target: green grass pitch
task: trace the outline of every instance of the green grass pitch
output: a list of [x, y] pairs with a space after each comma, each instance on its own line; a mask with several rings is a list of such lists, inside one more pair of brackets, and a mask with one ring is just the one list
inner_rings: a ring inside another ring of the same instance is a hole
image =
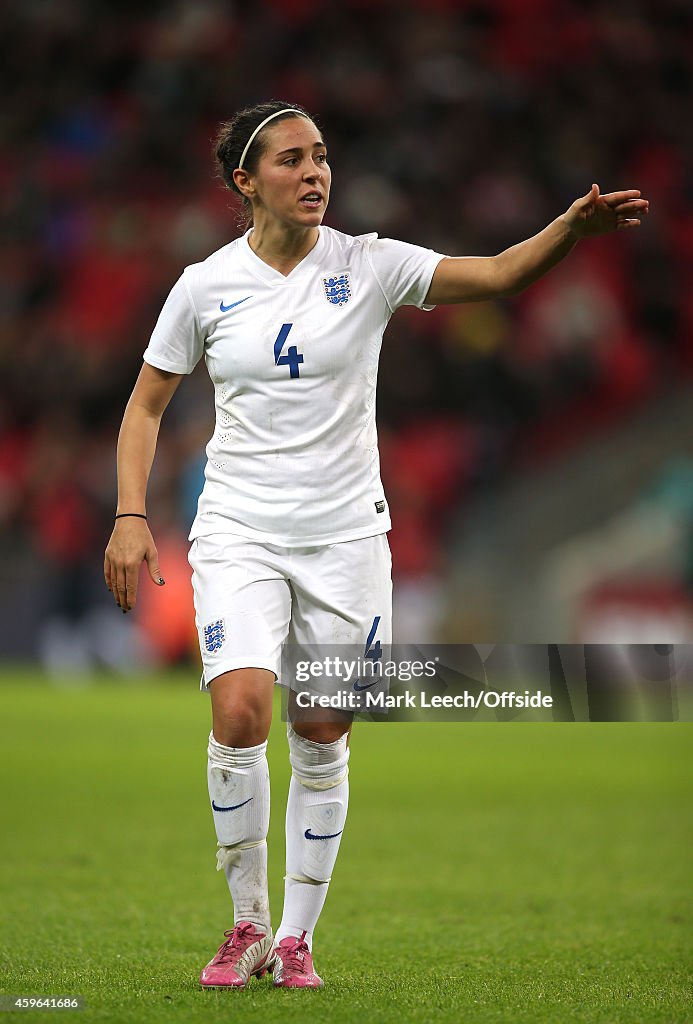
[[[351, 809], [331, 890], [315, 939], [316, 967], [327, 983], [321, 992], [274, 991], [267, 976], [242, 992], [200, 991], [196, 979], [230, 923], [230, 902], [223, 876], [213, 870], [216, 846], [206, 792], [207, 697], [198, 694], [194, 672], [74, 688], [48, 687], [27, 673], [0, 675], [0, 757], [2, 779], [0, 991], [5, 994], [85, 996], [87, 1010], [62, 1012], [78, 1022], [293, 1022], [317, 1012], [327, 1022], [454, 1022], [536, 1024], [691, 1021], [691, 726], [683, 724], [359, 724], [354, 731], [351, 768]], [[271, 898], [275, 925], [280, 921], [283, 867], [283, 808], [289, 779], [284, 727], [277, 713], [270, 740], [273, 816], [270, 835]], [[45, 1019], [45, 1013], [29, 1012], [23, 1019]]]

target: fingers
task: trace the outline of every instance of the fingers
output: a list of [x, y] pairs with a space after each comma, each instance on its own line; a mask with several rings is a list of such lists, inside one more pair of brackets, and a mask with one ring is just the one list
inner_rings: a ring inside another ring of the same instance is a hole
[[649, 204], [647, 200], [639, 199], [633, 201], [625, 202], [612, 207], [614, 211], [617, 215], [626, 215], [639, 213], [646, 213], [649, 208]]
[[107, 587], [112, 594], [118, 607], [125, 607], [126, 585], [126, 575], [124, 567], [120, 573], [116, 562], [111, 561], [107, 551], [104, 561], [104, 578]]
[[123, 612], [127, 612], [127, 580], [125, 566], [116, 567], [115, 596], [116, 602]]
[[117, 606], [126, 611], [127, 609], [127, 571], [124, 564], [120, 564], [117, 558], [113, 559], [110, 554], [111, 550], [110, 542], [104, 557], [104, 578], [107, 587], [114, 597]]
[[104, 576], [107, 587], [111, 591], [118, 607], [124, 612], [133, 609], [136, 603], [137, 586], [140, 560], [128, 562], [116, 558], [112, 560], [107, 551], [104, 562]]
[[122, 606], [126, 612], [133, 609], [136, 603], [137, 589], [139, 570], [139, 565], [128, 565], [126, 569], [125, 577], [126, 581], [126, 603]]
[[104, 558], [104, 577], [107, 588], [112, 592], [113, 588], [111, 565], [107, 553]]
[[617, 230], [639, 226], [642, 218], [648, 214], [649, 210], [649, 204], [647, 200], [639, 199], [621, 203], [613, 207], [614, 212], [616, 215], [616, 226]]
[[[119, 567], [108, 560], [104, 562], [104, 576], [107, 587], [113, 595], [117, 605], [125, 612], [132, 610], [136, 606], [139, 571], [139, 563], [125, 564]], [[152, 580], [159, 586], [164, 586], [165, 582], [160, 572], [156, 550], [152, 554], [146, 556]]]
[[642, 196], [640, 190], [635, 189], [603, 194], [600, 198], [611, 207], [620, 203], [630, 200], [638, 199]]
[[158, 563], [158, 555], [155, 547], [147, 551], [145, 555], [151, 577], [154, 583], [156, 583], [159, 587], [165, 585], [165, 581], [161, 574]]
[[117, 604], [124, 613], [133, 609], [136, 604], [139, 569], [139, 564], [132, 563], [118, 567], [116, 571], [116, 580], [114, 596]]

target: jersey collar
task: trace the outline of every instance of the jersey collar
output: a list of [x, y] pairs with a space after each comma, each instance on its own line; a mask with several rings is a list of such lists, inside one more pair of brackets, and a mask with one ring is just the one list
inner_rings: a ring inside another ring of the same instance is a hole
[[249, 238], [252, 228], [248, 229], [240, 240], [240, 250], [244, 260], [254, 275], [270, 285], [284, 285], [292, 283], [307, 270], [311, 269], [319, 263], [325, 246], [325, 233], [322, 226], [318, 227], [318, 240], [313, 248], [294, 268], [289, 275], [284, 275], [280, 272], [263, 261], [250, 247]]

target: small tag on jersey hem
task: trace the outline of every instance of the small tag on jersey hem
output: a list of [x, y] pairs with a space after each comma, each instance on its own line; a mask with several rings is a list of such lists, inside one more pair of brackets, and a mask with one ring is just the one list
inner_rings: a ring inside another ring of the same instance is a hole
[[376, 500], [375, 505], [376, 513], [381, 513], [385, 511], [385, 500], [377, 501]]

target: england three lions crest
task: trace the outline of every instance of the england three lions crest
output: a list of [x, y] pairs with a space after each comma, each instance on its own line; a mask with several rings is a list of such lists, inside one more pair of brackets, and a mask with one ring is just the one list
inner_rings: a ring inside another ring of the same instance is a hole
[[203, 631], [205, 648], [209, 653], [213, 653], [221, 648], [225, 640], [225, 619], [220, 619], [205, 625]]
[[322, 279], [325, 296], [328, 302], [334, 305], [341, 306], [345, 305], [351, 297], [350, 276], [348, 272], [328, 277]]

